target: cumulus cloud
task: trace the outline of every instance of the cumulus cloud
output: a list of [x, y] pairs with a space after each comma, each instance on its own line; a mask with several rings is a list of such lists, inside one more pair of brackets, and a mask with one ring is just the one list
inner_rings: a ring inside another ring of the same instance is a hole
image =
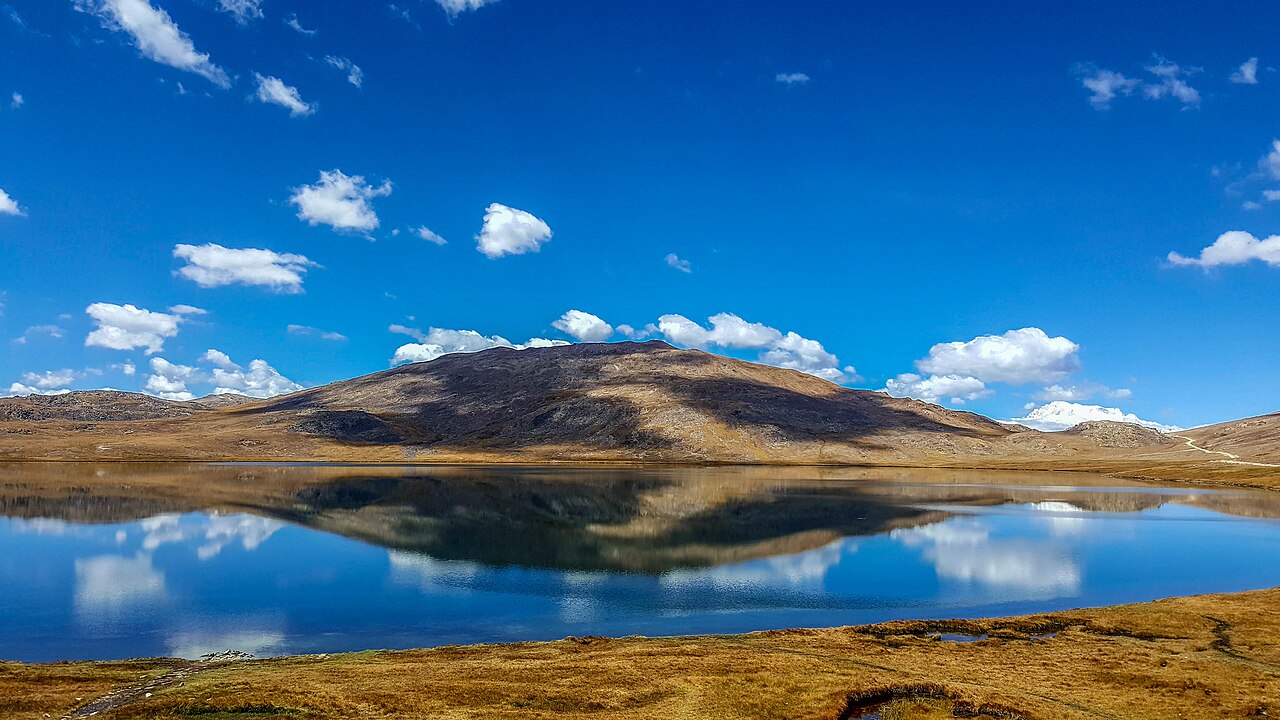
[[438, 245], [443, 245], [447, 244], [446, 239], [425, 226], [420, 226], [412, 230], [419, 238], [431, 243]]
[[257, 83], [256, 98], [262, 103], [275, 105], [289, 109], [291, 117], [299, 117], [313, 114], [317, 108], [316, 104], [307, 102], [302, 99], [297, 88], [286, 84], [279, 78], [272, 76], [265, 76], [255, 71], [254, 75]]
[[700, 348], [715, 346], [734, 349], [756, 349], [761, 351], [759, 361], [773, 366], [797, 370], [835, 382], [849, 382], [857, 378], [856, 370], [849, 365], [841, 369], [837, 356], [826, 351], [820, 343], [791, 332], [784, 332], [763, 324], [749, 322], [732, 313], [720, 313], [709, 318], [710, 328], [706, 328], [682, 315], [668, 314], [660, 317], [657, 330], [674, 344]]
[[285, 377], [264, 360], [256, 358], [250, 362], [247, 370], [234, 363], [226, 354], [211, 348], [204, 357], [217, 366], [213, 370], [210, 380], [215, 386], [214, 394], [237, 393], [258, 398], [265, 398], [294, 392], [304, 389], [304, 386]]
[[1181, 429], [1177, 427], [1143, 419], [1131, 413], [1126, 413], [1119, 408], [1088, 405], [1064, 401], [1053, 401], [1032, 410], [1025, 417], [1012, 419], [1010, 422], [1045, 431], [1058, 431], [1067, 429], [1082, 422], [1102, 420], [1129, 423], [1165, 432], [1174, 432]]
[[385, 180], [381, 185], [375, 186], [367, 182], [363, 176], [349, 176], [337, 169], [330, 171], [321, 171], [319, 181], [312, 185], [305, 185], [295, 188], [290, 200], [298, 209], [297, 217], [312, 226], [327, 225], [337, 231], [368, 233], [378, 228], [380, 223], [371, 203], [374, 198], [392, 194], [392, 183]]
[[985, 383], [1002, 382], [1015, 385], [1033, 382], [1056, 382], [1079, 368], [1078, 352], [1079, 345], [1064, 337], [1049, 337], [1042, 329], [1030, 327], [1006, 332], [1002, 335], [985, 335], [966, 342], [940, 343], [932, 347], [927, 357], [916, 362], [917, 368], [925, 373], [940, 376], [948, 375], [977, 378]]
[[307, 29], [301, 25], [296, 13], [291, 13], [283, 19], [282, 23], [300, 34], [307, 36], [313, 36], [319, 31], [312, 29]]
[[1239, 67], [1229, 78], [1231, 83], [1253, 85], [1258, 83], [1257, 73], [1259, 58], [1253, 57], [1242, 63]]
[[486, 336], [472, 330], [459, 330], [439, 328], [431, 328], [425, 333], [420, 330], [400, 325], [393, 325], [388, 328], [391, 332], [408, 335], [420, 342], [403, 345], [396, 350], [391, 361], [393, 365], [431, 361], [445, 354], [475, 352], [496, 347], [509, 347], [517, 350], [570, 345], [567, 341], [542, 338], [531, 338], [523, 344], [515, 344], [498, 335]]
[[199, 75], [222, 88], [231, 87], [227, 72], [212, 62], [208, 54], [198, 52], [189, 36], [178, 27], [164, 10], [154, 7], [149, 0], [73, 0], [73, 6], [79, 11], [96, 15], [108, 30], [127, 33], [142, 56], [155, 62]]
[[539, 251], [542, 244], [550, 240], [553, 232], [544, 221], [525, 211], [509, 207], [499, 203], [492, 203], [486, 210], [481, 232], [476, 237], [478, 250], [492, 260], [507, 255], [516, 255]]
[[499, 0], [436, 0], [437, 4], [451, 16], [456, 16], [466, 11], [474, 11], [486, 5], [493, 4]]
[[788, 85], [807, 84], [811, 79], [808, 75], [802, 72], [791, 72], [789, 73], [778, 73], [775, 77], [776, 82]]
[[181, 315], [155, 312], [137, 307], [131, 304], [121, 305], [100, 302], [89, 305], [85, 311], [98, 327], [86, 336], [85, 346], [121, 350], [144, 348], [147, 355], [159, 353], [163, 348], [164, 340], [178, 334], [179, 324], [184, 320]]
[[1245, 264], [1254, 261], [1260, 261], [1272, 267], [1280, 267], [1280, 235], [1272, 235], [1262, 240], [1245, 231], [1230, 231], [1220, 235], [1213, 244], [1201, 250], [1199, 257], [1185, 257], [1175, 252], [1168, 253], [1168, 261], [1175, 266], [1199, 266], [1207, 269], [1213, 267]]
[[197, 378], [197, 371], [196, 367], [175, 364], [161, 357], [153, 357], [150, 361], [151, 373], [147, 378], [144, 388], [144, 392], [164, 399], [183, 401], [194, 399], [194, 395], [188, 390], [187, 383]]
[[332, 331], [327, 331], [317, 328], [309, 326], [295, 324], [291, 324], [286, 327], [289, 334], [303, 336], [317, 337], [323, 340], [338, 342], [343, 342], [349, 340], [346, 336], [340, 333]]
[[658, 326], [652, 323], [648, 323], [643, 327], [638, 329], [628, 324], [620, 324], [615, 329], [618, 333], [632, 340], [638, 340], [653, 336], [659, 332]]
[[1172, 97], [1186, 106], [1198, 105], [1201, 98], [1199, 92], [1187, 83], [1185, 78], [1200, 70], [1196, 68], [1187, 69], [1156, 55], [1152, 63], [1144, 68], [1154, 79], [1146, 81], [1126, 76], [1122, 73], [1086, 64], [1078, 68], [1082, 86], [1090, 92], [1089, 102], [1095, 109], [1104, 110], [1109, 108], [1113, 100], [1121, 96], [1128, 96], [1138, 93], [1141, 97], [1152, 100]]
[[671, 267], [685, 273], [691, 273], [692, 271], [691, 263], [687, 260], [682, 259], [674, 253], [670, 253], [665, 258], [665, 263]]
[[8, 194], [4, 189], [0, 188], [0, 215], [7, 215], [24, 217], [26, 214]]
[[22, 382], [40, 390], [47, 390], [63, 388], [70, 385], [77, 378], [77, 373], [69, 368], [60, 370], [49, 370], [41, 373], [27, 372], [22, 377]]
[[263, 17], [261, 6], [262, 0], [219, 0], [219, 9], [233, 16], [237, 23], [244, 25], [252, 21]]
[[28, 385], [18, 382], [13, 382], [7, 389], [0, 393], [0, 397], [24, 397], [34, 395], [60, 395], [69, 393], [70, 389], [51, 389], [47, 390]]
[[551, 324], [556, 328], [580, 341], [587, 342], [600, 342], [606, 340], [614, 334], [614, 328], [599, 317], [593, 314], [577, 310], [569, 310]]
[[347, 81], [354, 86], [358, 88], [362, 87], [363, 79], [363, 71], [359, 66], [353, 63], [350, 59], [343, 57], [329, 55], [325, 57], [325, 62], [331, 66], [343, 71], [347, 73]]
[[912, 373], [904, 373], [886, 382], [883, 392], [895, 397], [911, 397], [931, 403], [948, 402], [954, 405], [961, 405], [968, 401], [976, 400], [992, 394], [983, 381], [973, 377], [954, 375], [937, 375], [923, 376]]
[[301, 292], [304, 272], [318, 265], [302, 255], [277, 253], [266, 249], [234, 249], [211, 243], [199, 246], [177, 244], [173, 252], [175, 257], [186, 261], [186, 265], [178, 270], [177, 274], [207, 288], [238, 284], [268, 287], [278, 292], [294, 293]]
[[25, 103], [23, 95], [16, 91], [11, 94], [11, 100], [10, 107], [13, 109], [21, 108]]

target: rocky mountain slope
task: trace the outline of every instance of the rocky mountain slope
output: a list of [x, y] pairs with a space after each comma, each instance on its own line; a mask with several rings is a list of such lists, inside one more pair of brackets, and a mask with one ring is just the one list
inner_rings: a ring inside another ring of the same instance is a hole
[[1075, 467], [1101, 469], [1097, 462], [1126, 462], [1141, 469], [1170, 460], [1205, 461], [1202, 453], [1156, 432], [1115, 423], [1091, 423], [1068, 432], [1046, 433], [998, 423], [982, 416], [876, 392], [844, 388], [806, 374], [653, 343], [586, 344], [519, 350], [499, 348], [404, 366], [268, 400], [233, 398], [176, 403], [128, 393], [73, 393], [54, 398], [0, 399], [0, 459], [129, 459], [395, 461], [598, 461], [932, 465], [976, 467]]

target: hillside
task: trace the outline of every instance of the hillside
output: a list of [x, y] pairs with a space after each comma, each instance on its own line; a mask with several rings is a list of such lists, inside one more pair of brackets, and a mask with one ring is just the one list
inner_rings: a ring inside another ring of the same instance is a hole
[[1236, 456], [1239, 460], [1270, 463], [1280, 463], [1280, 412], [1266, 415], [1216, 424], [1185, 431], [1181, 435], [1192, 439], [1195, 444], [1207, 450], [1225, 453]]
[[470, 354], [453, 354], [267, 400], [170, 402], [128, 393], [85, 393], [0, 400], [0, 459], [116, 459], [520, 462], [577, 461], [870, 464], [1103, 470], [1157, 476], [1163, 464], [1209, 463], [1212, 457], [1160, 434], [1115, 423], [1090, 424], [1064, 433], [1047, 433], [1001, 424], [982, 416], [876, 392], [844, 388], [800, 372], [741, 361], [655, 342], [590, 344], [520, 350], [497, 348]]

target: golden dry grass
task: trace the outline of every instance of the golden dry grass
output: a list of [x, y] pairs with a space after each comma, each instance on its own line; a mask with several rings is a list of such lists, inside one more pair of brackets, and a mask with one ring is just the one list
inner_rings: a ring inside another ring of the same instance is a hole
[[[1056, 719], [1266, 718], [1280, 714], [1280, 589], [1247, 593], [1179, 598], [1144, 604], [985, 621], [899, 622], [857, 628], [783, 631], [721, 637], [595, 639], [286, 658], [216, 665], [104, 715], [109, 718], [461, 718], [726, 719], [806, 718], [836, 720], [859, 698], [893, 699], [884, 716], [909, 720], [954, 716]], [[173, 661], [137, 661], [130, 663], [0, 664], [0, 716], [18, 718], [58, 717], [85, 703], [73, 700], [173, 669]], [[936, 630], [989, 634], [991, 639], [970, 643], [941, 642], [925, 635]]]

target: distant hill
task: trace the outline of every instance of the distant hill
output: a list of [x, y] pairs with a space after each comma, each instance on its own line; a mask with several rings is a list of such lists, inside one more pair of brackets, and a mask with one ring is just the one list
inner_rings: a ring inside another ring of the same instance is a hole
[[737, 360], [651, 341], [525, 349], [496, 348], [469, 354], [455, 354], [265, 400], [220, 395], [189, 402], [170, 402], [131, 393], [86, 393], [0, 400], [0, 459], [113, 459], [527, 462], [562, 461], [912, 465], [979, 467], [1125, 468], [1140, 475], [1167, 462], [1208, 462], [1203, 453], [1157, 432], [1113, 422], [1088, 423], [1067, 432], [1045, 433], [918, 401], [842, 387], [804, 373]]

